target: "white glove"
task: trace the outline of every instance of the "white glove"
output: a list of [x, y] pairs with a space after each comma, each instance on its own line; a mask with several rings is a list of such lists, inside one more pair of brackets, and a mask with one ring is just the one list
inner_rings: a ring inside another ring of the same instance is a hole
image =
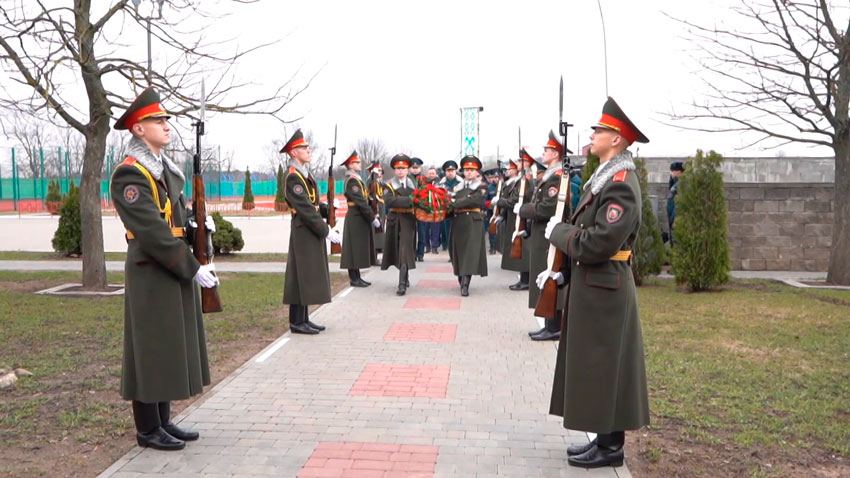
[[498, 201], [499, 201], [500, 197], [498, 194], [491, 199], [491, 204], [495, 205]]
[[207, 229], [209, 233], [214, 233], [216, 232], [216, 228], [214, 220], [212, 216], [206, 216], [205, 223], [206, 229]]
[[553, 274], [550, 270], [544, 270], [538, 275], [536, 279], [536, 283], [539, 289], [543, 288], [548, 278], [552, 278], [559, 286], [563, 284], [565, 280], [563, 275], [560, 271]]
[[503, 217], [501, 216], [497, 216], [495, 219], [495, 224], [497, 224], [497, 225], [503, 221]]
[[214, 287], [219, 283], [219, 279], [213, 274], [215, 268], [213, 264], [209, 264], [205, 265], [201, 265], [193, 278], [199, 283], [201, 287], [206, 288], [210, 288]]
[[513, 208], [513, 213], [517, 215], [519, 215], [519, 213], [521, 206], [518, 202]]
[[333, 200], [333, 207], [336, 209], [338, 209], [340, 206], [339, 200], [335, 198]]
[[520, 231], [515, 231], [512, 236], [512, 241], [516, 239], [518, 237], [527, 237], [527, 232], [524, 230], [518, 230]]
[[557, 225], [561, 223], [561, 220], [554, 216], [549, 220], [549, 221], [545, 229], [545, 231], [544, 235], [547, 240], [549, 239], [554, 229]]
[[372, 222], [373, 229], [374, 228], [379, 228], [381, 224], [379, 219], [378, 218], [374, 218]]
[[340, 244], [342, 239], [341, 235], [338, 231], [334, 229], [330, 229], [329, 231], [328, 238], [331, 242], [336, 244]]

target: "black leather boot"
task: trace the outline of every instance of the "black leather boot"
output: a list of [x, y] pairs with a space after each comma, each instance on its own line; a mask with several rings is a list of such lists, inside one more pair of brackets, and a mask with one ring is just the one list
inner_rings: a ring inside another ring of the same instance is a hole
[[528, 335], [531, 337], [538, 335], [546, 331], [547, 330], [545, 324], [544, 327], [541, 328], [537, 330], [528, 332]]
[[357, 279], [362, 285], [363, 287], [367, 287], [371, 285], [371, 282], [366, 281], [362, 278], [360, 269], [356, 269], [356, 273]]
[[532, 340], [539, 341], [558, 340], [560, 337], [560, 315], [558, 313], [554, 319], [546, 319], [545, 324], [546, 324], [545, 329], [542, 333], [530, 336]]
[[308, 306], [303, 306], [304, 322], [309, 327], [321, 332], [327, 328], [325, 326], [317, 324], [311, 321], [309, 317], [309, 313]]
[[518, 282], [508, 287], [510, 290], [519, 291], [524, 291], [529, 289], [529, 272], [520, 272], [520, 278]]
[[366, 287], [371, 284], [364, 281], [362, 279], [360, 276], [360, 269], [348, 269], [349, 276], [350, 280], [350, 285], [353, 287]]
[[471, 279], [471, 275], [464, 275], [466, 276], [461, 276], [461, 281], [460, 290], [461, 296], [465, 297], [469, 295], [469, 287]]
[[612, 449], [612, 448], [597, 445], [592, 446], [587, 452], [581, 454], [568, 457], [568, 463], [573, 466], [585, 468], [597, 468], [609, 466], [618, 467], [623, 465], [624, 457], [623, 445]]
[[142, 447], [147, 447], [159, 450], [170, 451], [180, 450], [185, 448], [185, 441], [177, 439], [169, 434], [161, 427], [156, 427], [154, 430], [146, 433], [137, 432], [137, 444]]
[[399, 269], [399, 279], [398, 288], [396, 292], [397, 295], [402, 296], [406, 294], [407, 286], [407, 265], [402, 265]]
[[[296, 334], [314, 335], [319, 333], [319, 331], [309, 326], [306, 322], [306, 306], [291, 304], [289, 312], [290, 328], [291, 333]], [[303, 306], [304, 310], [301, 310]]]
[[195, 431], [186, 430], [179, 427], [170, 421], [171, 409], [170, 402], [159, 402], [158, 406], [160, 421], [162, 424], [162, 429], [175, 438], [185, 441], [193, 441], [199, 439], [199, 433]]
[[[159, 403], [146, 403], [134, 400], [132, 403], [133, 417], [137, 431], [137, 444], [142, 447], [148, 447], [166, 451], [179, 450], [185, 448], [185, 442], [174, 437], [167, 433], [161, 426]], [[163, 420], [168, 421], [170, 413], [170, 405]]]
[[568, 456], [572, 456], [579, 455], [585, 453], [595, 446], [596, 446], [597, 442], [597, 438], [593, 438], [595, 439], [585, 444], [576, 445], [572, 445], [567, 448], [567, 452]]

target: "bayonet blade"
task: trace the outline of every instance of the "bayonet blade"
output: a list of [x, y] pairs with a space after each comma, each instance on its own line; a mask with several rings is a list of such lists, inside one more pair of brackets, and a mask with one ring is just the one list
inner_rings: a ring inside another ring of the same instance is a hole
[[200, 117], [200, 121], [203, 123], [205, 120], [206, 103], [205, 84], [204, 79], [202, 79], [201, 88], [201, 96]]
[[563, 76], [562, 74], [560, 78], [559, 99], [559, 122], [563, 121], [563, 110], [564, 104], [563, 81]]

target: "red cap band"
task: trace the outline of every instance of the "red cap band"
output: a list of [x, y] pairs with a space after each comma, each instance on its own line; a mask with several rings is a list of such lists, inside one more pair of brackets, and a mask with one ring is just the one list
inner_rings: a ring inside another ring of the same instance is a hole
[[553, 139], [550, 138], [547, 143], [544, 147], [552, 148], [555, 149], [560, 152], [563, 152], [563, 146], [558, 142]]
[[478, 165], [474, 162], [469, 161], [471, 162], [462, 163], [462, 169], [478, 169]]
[[161, 107], [159, 103], [153, 103], [138, 110], [131, 115], [125, 122], [126, 129], [130, 129], [135, 124], [144, 119], [159, 114], [168, 115]]
[[599, 126], [607, 128], [617, 132], [623, 136], [630, 144], [634, 143], [637, 138], [637, 133], [626, 123], [616, 118], [603, 113], [601, 118], [598, 122]]
[[303, 138], [299, 138], [288, 146], [288, 147], [284, 152], [288, 153], [297, 147], [306, 146], [307, 146], [307, 141]]

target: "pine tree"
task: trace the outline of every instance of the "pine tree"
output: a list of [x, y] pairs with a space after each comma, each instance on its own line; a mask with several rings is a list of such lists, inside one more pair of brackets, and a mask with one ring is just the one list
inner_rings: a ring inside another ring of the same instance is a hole
[[600, 161], [600, 158], [588, 150], [586, 161], [583, 169], [582, 176], [582, 185], [586, 185], [591, 176], [599, 165]]
[[648, 194], [648, 176], [643, 158], [634, 158], [640, 185], [642, 210], [641, 225], [633, 248], [634, 252], [634, 261], [632, 267], [635, 283], [640, 286], [648, 275], [656, 275], [660, 273], [665, 260], [665, 251], [660, 228]]
[[81, 218], [79, 196], [79, 190], [71, 180], [68, 193], [65, 197], [60, 210], [60, 215], [58, 227], [52, 240], [52, 245], [55, 251], [67, 255], [81, 255], [82, 250]]
[[723, 185], [723, 176], [719, 169], [723, 159], [721, 155], [712, 150], [706, 155], [699, 149], [695, 158], [689, 162], [679, 181], [678, 192], [675, 200], [676, 208], [676, 218], [673, 226], [675, 241], [672, 257], [673, 271], [677, 284], [684, 284], [693, 292], [708, 290], [728, 282], [730, 269], [729, 250], [727, 239], [727, 208]]
[[276, 185], [277, 189], [275, 199], [275, 211], [286, 211], [286, 205], [284, 195], [284, 175], [282, 165], [279, 165], [278, 172], [277, 170]]
[[232, 223], [223, 218], [219, 212], [214, 212], [212, 216], [216, 226], [216, 231], [213, 235], [213, 246], [215, 254], [229, 254], [235, 251], [241, 250], [244, 246], [244, 242], [240, 228], [234, 227]]
[[245, 176], [244, 197], [243, 195], [242, 208], [244, 210], [252, 210], [255, 206], [254, 202], [254, 198], [251, 185], [251, 175], [249, 168], [246, 168]]
[[45, 199], [45, 203], [48, 211], [52, 214], [58, 213], [61, 206], [62, 200], [60, 189], [60, 185], [58, 180], [50, 180], [48, 184], [48, 190]]

